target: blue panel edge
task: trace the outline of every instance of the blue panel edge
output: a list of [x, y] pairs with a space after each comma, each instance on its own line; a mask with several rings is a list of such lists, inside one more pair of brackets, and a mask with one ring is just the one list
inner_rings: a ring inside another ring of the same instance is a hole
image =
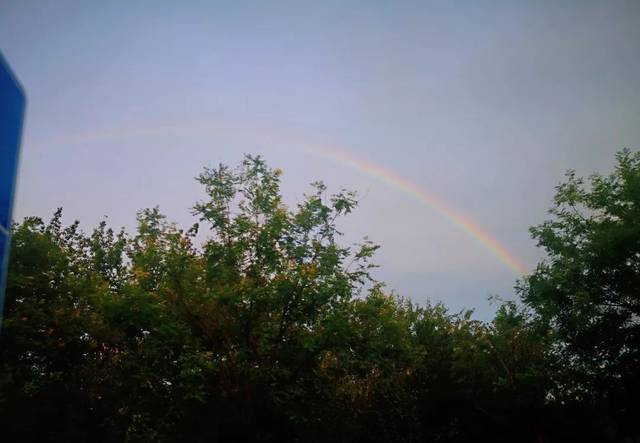
[[19, 115], [17, 120], [19, 124], [15, 149], [15, 156], [13, 182], [11, 185], [11, 191], [14, 195], [11, 196], [8, 211], [8, 227], [0, 226], [0, 335], [2, 330], [2, 321], [4, 313], [4, 303], [6, 290], [8, 269], [10, 254], [13, 205], [17, 179], [17, 174], [20, 157], [20, 148], [22, 141], [24, 122], [24, 118], [26, 107], [26, 95], [23, 87], [12, 70], [1, 52], [0, 53], [0, 69], [6, 73], [12, 82], [15, 89], [20, 98], [21, 105], [18, 110]]

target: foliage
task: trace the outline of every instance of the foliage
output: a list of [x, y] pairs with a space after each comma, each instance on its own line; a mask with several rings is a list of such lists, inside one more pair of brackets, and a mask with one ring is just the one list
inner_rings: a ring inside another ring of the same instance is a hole
[[624, 150], [617, 155], [617, 165], [613, 173], [607, 176], [595, 174], [584, 180], [571, 171], [567, 172], [567, 181], [558, 187], [551, 212], [553, 219], [533, 228], [531, 232], [548, 256], [520, 288], [524, 302], [533, 308], [552, 328], [557, 337], [555, 351], [560, 358], [564, 370], [559, 374], [562, 392], [567, 401], [593, 402], [604, 416], [632, 429], [640, 412], [637, 406], [631, 407], [640, 394], [638, 380], [640, 361], [640, 154]]
[[[570, 212], [557, 211], [557, 219], [533, 231], [551, 258], [519, 287], [527, 306], [502, 301], [492, 322], [475, 321], [470, 310], [452, 314], [442, 304], [418, 306], [389, 292], [369, 275], [377, 246], [367, 240], [350, 248], [341, 244], [336, 222], [357, 207], [356, 194], [345, 190], [331, 196], [320, 181], [295, 209], [283, 204], [279, 189], [281, 170], [269, 168], [260, 157], [247, 156], [237, 170], [222, 166], [204, 170], [197, 178], [208, 196], [192, 208], [198, 222], [185, 231], [167, 220], [157, 207], [138, 212], [136, 233], [111, 230], [104, 221], [89, 234], [82, 233], [77, 222], [63, 228], [59, 209], [48, 223], [33, 216], [14, 226], [6, 307], [0, 351], [0, 424], [7, 441], [328, 441], [565, 441], [568, 422], [594, 416], [580, 409], [576, 395], [588, 392], [569, 377], [580, 369], [587, 376], [609, 372], [613, 379], [627, 380], [637, 367], [635, 336], [626, 335], [637, 317], [613, 314], [612, 335], [595, 335], [591, 327], [611, 312], [588, 308], [603, 287], [620, 295], [605, 300], [632, 303], [638, 277], [624, 265], [639, 238], [637, 229], [638, 159], [626, 153], [614, 177], [594, 179], [594, 191], [584, 191], [576, 178], [559, 189], [558, 205], [590, 202], [588, 224], [580, 225]], [[588, 337], [598, 337], [598, 352], [610, 345], [607, 357], [588, 371]], [[205, 241], [197, 241], [203, 228], [208, 231]]]

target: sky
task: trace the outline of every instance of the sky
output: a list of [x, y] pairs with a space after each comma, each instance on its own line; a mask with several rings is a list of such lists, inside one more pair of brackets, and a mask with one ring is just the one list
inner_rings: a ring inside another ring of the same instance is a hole
[[0, 49], [25, 88], [28, 102], [14, 215], [16, 221], [32, 214], [47, 218], [61, 205], [68, 223], [78, 218], [87, 232], [106, 216], [113, 227], [134, 228], [136, 210], [157, 205], [171, 220], [187, 227], [195, 221], [189, 208], [204, 195], [193, 178], [206, 166], [237, 165], [245, 153], [262, 154], [271, 165], [283, 169], [282, 191], [290, 206], [302, 200], [310, 182], [321, 178], [335, 192], [343, 186], [360, 192], [360, 207], [340, 224], [346, 244], [368, 237], [382, 246], [377, 256], [375, 276], [387, 283], [387, 288], [419, 303], [442, 301], [452, 309], [475, 308], [478, 318], [488, 318], [494, 308], [486, 299], [491, 294], [510, 300], [518, 274], [486, 241], [498, 246], [529, 272], [543, 256], [527, 230], [548, 218], [547, 209], [565, 170], [572, 168], [582, 175], [612, 170], [615, 152], [624, 147], [640, 149], [640, 1], [427, 1], [411, 2], [353, 1], [231, 2], [195, 1], [58, 1], [0, 0]]

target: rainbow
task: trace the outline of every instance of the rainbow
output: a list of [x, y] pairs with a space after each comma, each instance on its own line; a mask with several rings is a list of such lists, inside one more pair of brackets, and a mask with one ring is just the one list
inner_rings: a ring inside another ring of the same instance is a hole
[[292, 133], [284, 133], [263, 128], [252, 128], [254, 131], [248, 131], [242, 126], [226, 124], [215, 125], [210, 122], [203, 122], [199, 124], [136, 126], [129, 128], [119, 128], [101, 131], [94, 131], [58, 140], [56, 144], [63, 143], [85, 143], [108, 138], [117, 138], [125, 136], [140, 136], [145, 137], [169, 133], [200, 132], [209, 135], [227, 135], [253, 138], [262, 143], [266, 140], [275, 143], [285, 142], [305, 149], [309, 152], [352, 168], [374, 178], [399, 191], [411, 195], [440, 214], [447, 220], [476, 240], [518, 276], [522, 276], [528, 273], [525, 266], [518, 260], [496, 239], [470, 219], [448, 206], [440, 199], [414, 183], [371, 161], [353, 156], [342, 149], [337, 149], [309, 141], [305, 138]]
[[470, 219], [449, 207], [437, 197], [414, 183], [394, 173], [371, 161], [356, 157], [343, 151], [316, 147], [311, 150], [324, 157], [340, 163], [357, 170], [382, 182], [393, 188], [410, 195], [416, 198], [443, 216], [450, 222], [479, 242], [511, 270], [520, 276], [527, 274], [525, 266], [518, 260], [497, 240]]

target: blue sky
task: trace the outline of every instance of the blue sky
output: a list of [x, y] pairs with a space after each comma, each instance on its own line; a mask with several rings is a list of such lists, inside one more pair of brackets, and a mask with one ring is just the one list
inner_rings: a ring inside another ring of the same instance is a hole
[[326, 145], [373, 161], [431, 192], [486, 230], [530, 268], [541, 256], [526, 229], [545, 219], [555, 186], [569, 167], [583, 174], [611, 169], [614, 153], [622, 147], [638, 148], [640, 137], [640, 4], [634, 1], [320, 2], [6, 1], [0, 2], [0, 49], [26, 88], [28, 107], [15, 213], [17, 220], [28, 215], [48, 216], [62, 205], [68, 221], [78, 218], [88, 230], [107, 214], [112, 225], [133, 228], [136, 209], [157, 205], [172, 219], [184, 225], [193, 222], [189, 209], [202, 194], [193, 177], [205, 166], [238, 163], [244, 153], [259, 153], [283, 170], [283, 192], [288, 203], [299, 201], [313, 179], [323, 179], [332, 190], [344, 186], [362, 192], [362, 206], [342, 225], [347, 243], [367, 235], [381, 245], [377, 275], [400, 293], [417, 301], [443, 301], [453, 308], [476, 307], [481, 318], [492, 311], [485, 300], [490, 293], [511, 298], [515, 276], [484, 247], [419, 201], [348, 167], [309, 153], [304, 144]]

